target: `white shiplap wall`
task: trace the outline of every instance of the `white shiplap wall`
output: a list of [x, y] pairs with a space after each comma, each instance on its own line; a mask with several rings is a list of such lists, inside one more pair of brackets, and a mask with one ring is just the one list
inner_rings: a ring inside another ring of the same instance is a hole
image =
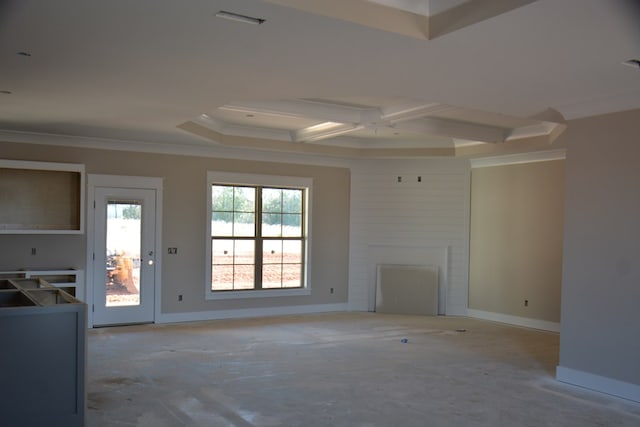
[[[417, 160], [381, 160], [355, 161], [351, 168], [349, 309], [356, 311], [372, 311], [375, 303], [375, 265], [380, 263], [423, 265], [435, 265], [439, 267], [441, 283], [440, 314], [466, 315], [468, 303], [468, 241], [470, 182], [470, 161], [463, 159], [422, 159]], [[403, 178], [401, 184], [396, 180], [399, 175]]]

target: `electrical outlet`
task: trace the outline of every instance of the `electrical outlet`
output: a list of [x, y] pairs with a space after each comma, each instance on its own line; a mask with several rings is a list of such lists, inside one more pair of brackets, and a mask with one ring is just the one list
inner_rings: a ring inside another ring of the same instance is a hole
[[169, 247], [168, 250], [168, 254], [177, 254], [177, 247]]
[[330, 288], [330, 293], [333, 294], [334, 292], [334, 288], [332, 288], [334, 287]]
[[527, 307], [528, 307], [529, 303], [529, 302], [528, 300], [524, 300], [524, 306]]
[[36, 248], [31, 248], [31, 255], [36, 255]]
[[183, 301], [183, 295], [181, 294], [179, 295], [178, 296], [178, 300], [179, 302]]

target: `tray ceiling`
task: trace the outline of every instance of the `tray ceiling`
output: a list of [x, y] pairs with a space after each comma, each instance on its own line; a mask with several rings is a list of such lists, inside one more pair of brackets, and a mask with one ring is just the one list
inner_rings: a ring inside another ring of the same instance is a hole
[[[171, 0], [104, 1], [94, 0], [11, 0], [0, 3], [0, 133], [3, 140], [28, 141], [30, 135], [49, 135], [110, 141], [159, 147], [226, 147], [355, 157], [448, 156], [550, 146], [565, 127], [565, 120], [640, 107], [640, 68], [621, 65], [640, 56], [640, 28], [637, 24], [638, 2], [623, 0], [513, 0], [430, 0], [195, 0], [181, 3]], [[260, 19], [258, 26], [215, 17], [222, 10]]]

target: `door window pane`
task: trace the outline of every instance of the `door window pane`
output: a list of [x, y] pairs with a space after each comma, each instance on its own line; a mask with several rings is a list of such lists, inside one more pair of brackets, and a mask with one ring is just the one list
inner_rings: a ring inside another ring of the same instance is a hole
[[106, 269], [106, 307], [140, 305], [140, 269], [141, 247], [141, 225], [142, 211], [140, 202], [134, 201], [123, 202], [119, 201], [108, 201], [107, 206], [106, 237], [106, 252], [107, 256]]

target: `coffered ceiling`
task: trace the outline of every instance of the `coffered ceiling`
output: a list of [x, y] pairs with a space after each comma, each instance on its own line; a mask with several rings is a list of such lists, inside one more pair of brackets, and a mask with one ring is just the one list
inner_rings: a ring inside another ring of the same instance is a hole
[[[107, 145], [113, 141], [186, 147], [201, 146], [359, 157], [451, 156], [547, 147], [565, 130], [565, 120], [640, 107], [640, 68], [622, 62], [640, 57], [640, 35], [637, 2], [624, 0], [194, 0], [111, 0], [12, 0], [0, 2], [0, 139], [25, 141], [29, 136], [60, 135], [98, 140]], [[228, 11], [233, 19], [217, 16]]]

